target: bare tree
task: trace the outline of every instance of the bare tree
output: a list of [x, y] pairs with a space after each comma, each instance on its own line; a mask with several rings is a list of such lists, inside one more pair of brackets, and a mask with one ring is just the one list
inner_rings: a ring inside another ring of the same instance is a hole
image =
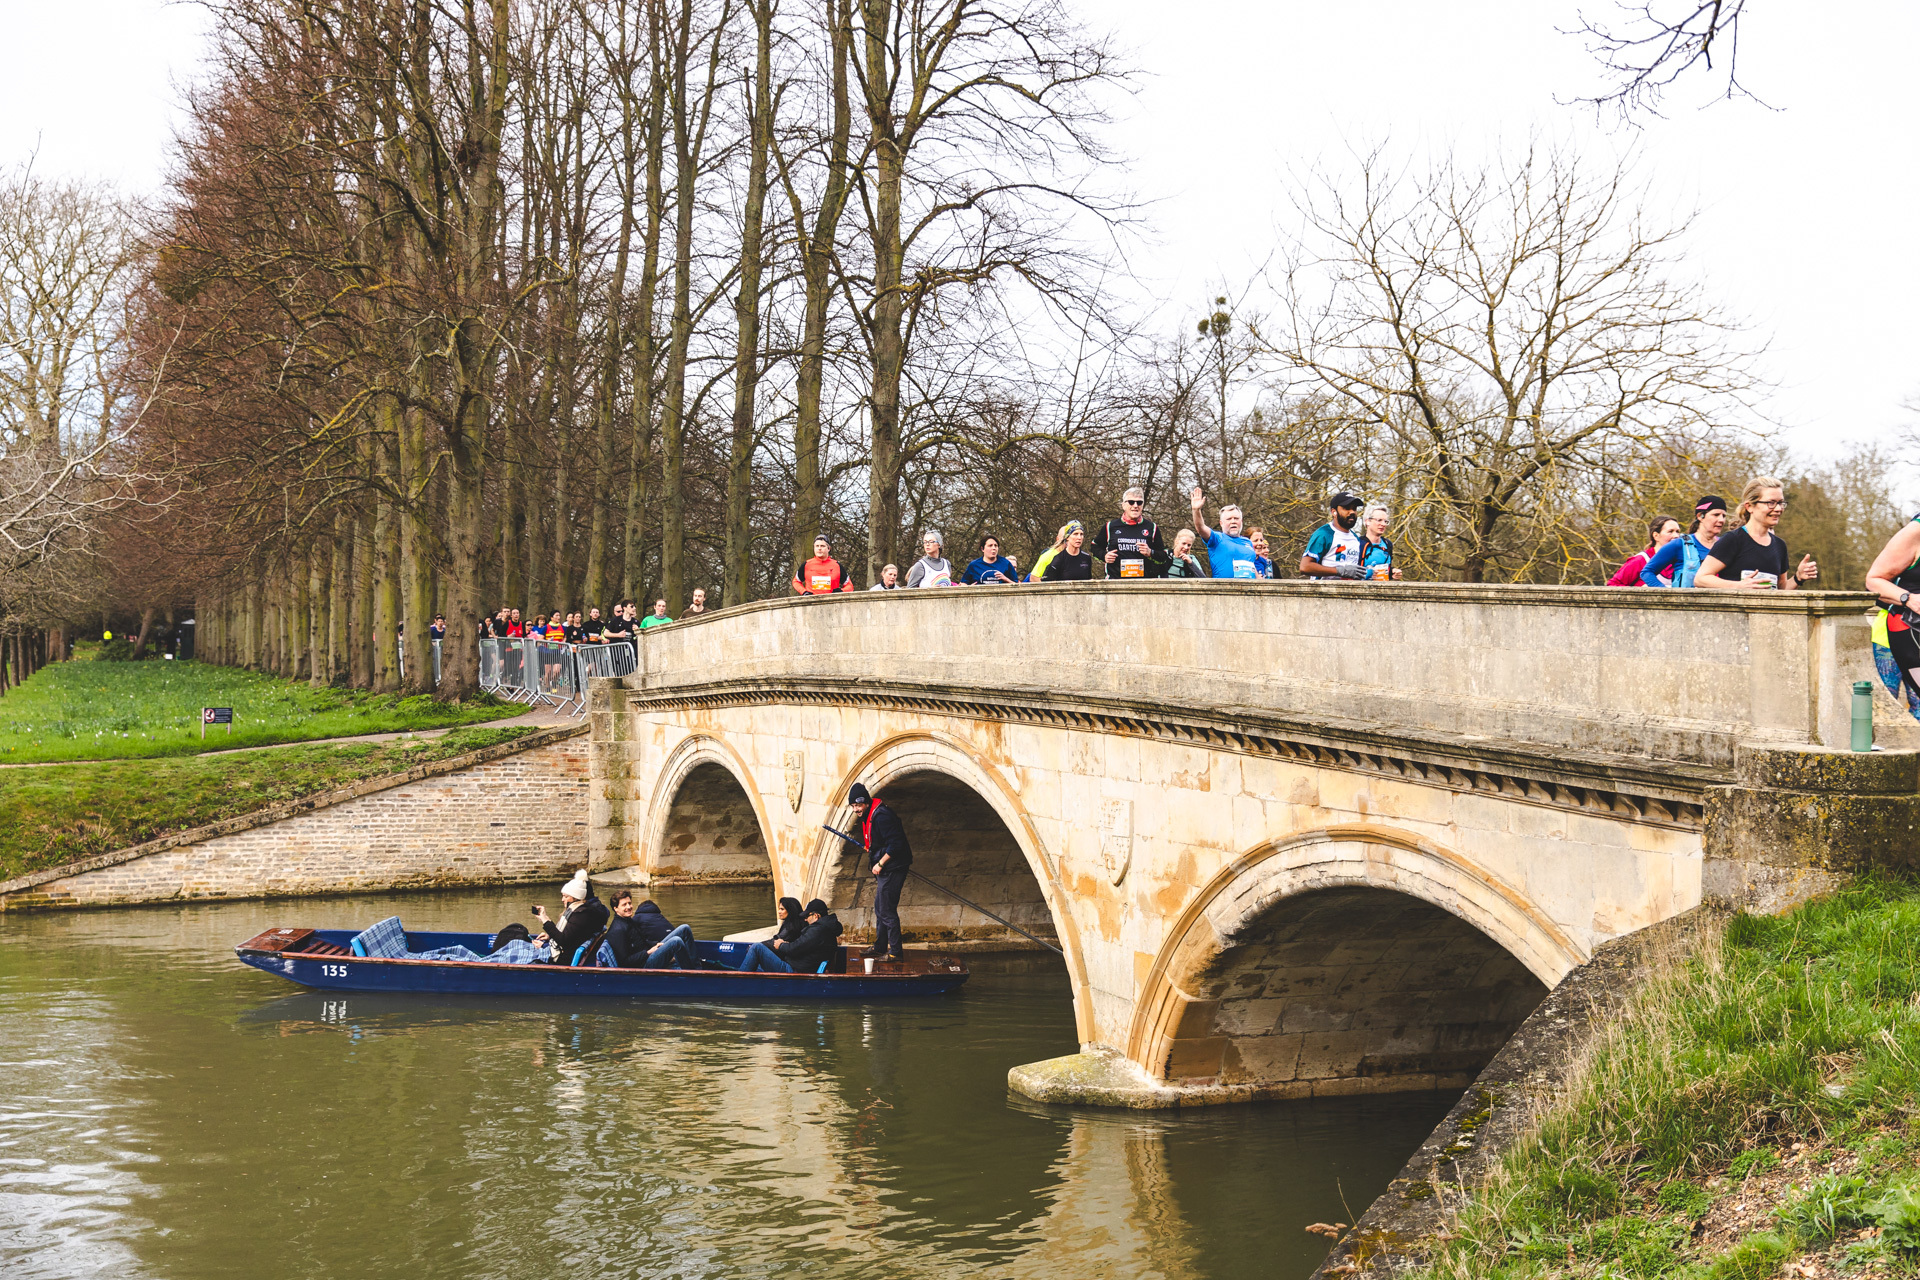
[[1514, 160], [1475, 168], [1443, 162], [1420, 177], [1398, 174], [1379, 151], [1364, 157], [1352, 179], [1323, 178], [1301, 204], [1307, 230], [1292, 248], [1284, 288], [1285, 312], [1269, 335], [1277, 355], [1322, 392], [1321, 415], [1359, 425], [1375, 437], [1372, 450], [1388, 455], [1408, 515], [1425, 508], [1447, 546], [1446, 565], [1467, 581], [1535, 575], [1537, 556], [1571, 557], [1569, 547], [1590, 537], [1580, 522], [1580, 488], [1597, 475], [1621, 478], [1653, 447], [1751, 416], [1749, 357], [1729, 343], [1737, 328], [1673, 272], [1684, 223], [1658, 226], [1645, 212], [1627, 167], [1595, 172], [1568, 156], [1534, 149]]
[[1739, 36], [1745, 0], [1665, 0], [1661, 2], [1617, 3], [1618, 17], [1611, 21], [1595, 19], [1582, 12], [1573, 34], [1581, 35], [1613, 83], [1605, 93], [1579, 100], [1601, 109], [1612, 108], [1627, 120], [1642, 110], [1657, 116], [1668, 89], [1698, 66], [1724, 77], [1723, 99], [1743, 97], [1761, 101], [1738, 80]]
[[0, 576], [15, 575], [83, 545], [103, 515], [128, 503], [161, 497], [158, 477], [144, 474], [130, 454], [129, 435], [138, 426], [142, 403], [125, 358], [125, 308], [140, 262], [131, 216], [111, 191], [94, 185], [43, 180], [25, 166], [0, 178]]

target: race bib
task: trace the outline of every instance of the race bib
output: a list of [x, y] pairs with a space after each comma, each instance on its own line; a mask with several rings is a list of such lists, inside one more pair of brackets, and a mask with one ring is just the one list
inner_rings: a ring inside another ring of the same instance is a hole
[[1258, 577], [1257, 566], [1254, 560], [1235, 558], [1232, 563], [1234, 578], [1252, 580]]
[[1144, 562], [1139, 560], [1121, 560], [1120, 565], [1120, 578], [1144, 578]]
[[1765, 588], [1777, 588], [1779, 579], [1777, 574], [1761, 571], [1741, 570], [1741, 582], [1757, 581], [1762, 582]]
[[811, 576], [811, 589], [816, 592], [832, 592], [832, 579], [830, 575], [816, 574]]

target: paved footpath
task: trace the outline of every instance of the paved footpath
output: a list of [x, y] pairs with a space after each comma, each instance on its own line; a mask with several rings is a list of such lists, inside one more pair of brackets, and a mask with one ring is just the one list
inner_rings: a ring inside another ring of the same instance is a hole
[[455, 728], [491, 728], [512, 727], [549, 728], [585, 722], [581, 719], [557, 713], [551, 708], [542, 707], [511, 718], [434, 729], [390, 732], [317, 739], [305, 739], [252, 747], [230, 748], [193, 753], [189, 756], [153, 756], [15, 763], [0, 763], [0, 769], [19, 769], [90, 763], [116, 763], [140, 760], [168, 759], [173, 760], [225, 754], [236, 754], [275, 750], [287, 747], [387, 741], [404, 739], [425, 740], [441, 736]]

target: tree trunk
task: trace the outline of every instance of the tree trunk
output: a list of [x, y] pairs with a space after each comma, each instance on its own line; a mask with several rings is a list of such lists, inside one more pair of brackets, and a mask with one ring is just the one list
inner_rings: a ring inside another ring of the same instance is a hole
[[868, 120], [875, 148], [875, 204], [871, 235], [875, 277], [873, 313], [868, 524], [868, 581], [877, 581], [882, 568], [892, 557], [899, 524], [900, 393], [904, 362], [901, 207], [904, 157], [893, 104], [889, 44], [893, 0], [865, 0], [866, 74], [864, 78]]
[[751, 0], [756, 32], [753, 109], [749, 142], [748, 181], [743, 214], [739, 288], [736, 303], [737, 334], [734, 367], [734, 399], [726, 494], [726, 557], [723, 600], [728, 604], [743, 603], [750, 598], [752, 538], [752, 472], [759, 359], [763, 223], [773, 111], [771, 72], [772, 20], [775, 0]]
[[821, 532], [826, 489], [821, 469], [823, 388], [827, 325], [833, 297], [834, 246], [852, 181], [848, 157], [852, 113], [848, 82], [852, 33], [850, 0], [833, 0], [828, 13], [830, 42], [832, 115], [826, 181], [810, 235], [798, 191], [790, 181], [786, 185], [801, 246], [804, 289], [802, 332], [796, 382], [796, 409], [793, 442], [796, 465], [795, 509], [790, 560], [797, 566], [810, 556], [813, 538]]

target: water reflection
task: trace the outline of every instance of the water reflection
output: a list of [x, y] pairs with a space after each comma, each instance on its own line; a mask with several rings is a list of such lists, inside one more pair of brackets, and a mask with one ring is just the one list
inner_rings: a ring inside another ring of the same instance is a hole
[[[1301, 1227], [1364, 1205], [1446, 1107], [1435, 1097], [1143, 1114], [1045, 1108], [1006, 1095], [1007, 1067], [1073, 1049], [1069, 993], [1059, 973], [981, 972], [960, 997], [865, 1006], [524, 1000], [304, 993], [236, 964], [230, 946], [271, 923], [347, 927], [396, 911], [414, 928], [486, 929], [525, 914], [526, 890], [0, 918], [0, 1011], [7, 1019], [8, 1088], [0, 1098], [0, 1270], [25, 1276], [221, 1277], [231, 1275], [700, 1277], [728, 1275], [1140, 1277], [1305, 1276], [1323, 1250]], [[705, 936], [762, 922], [764, 890], [660, 890], [663, 907]]]

